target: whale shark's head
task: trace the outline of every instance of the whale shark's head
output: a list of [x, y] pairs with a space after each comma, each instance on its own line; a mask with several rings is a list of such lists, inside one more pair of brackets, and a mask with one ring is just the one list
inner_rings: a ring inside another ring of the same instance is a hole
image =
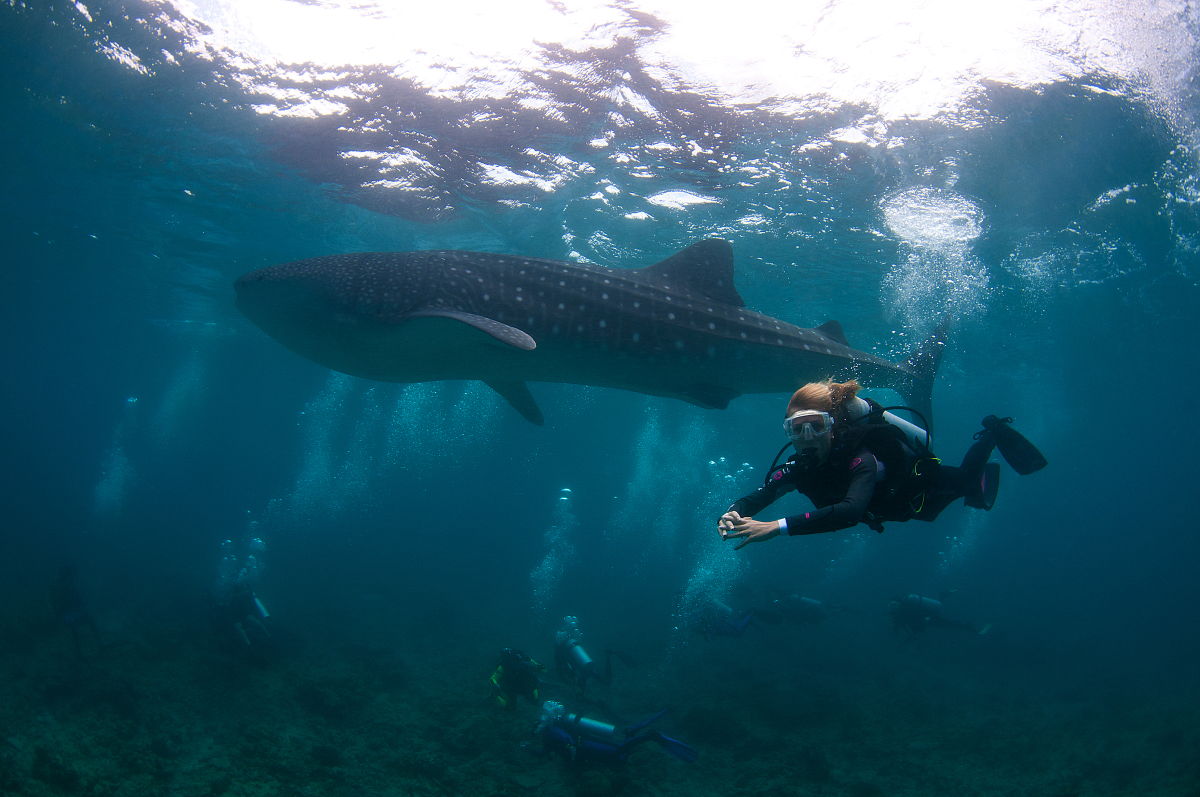
[[337, 272], [312, 261], [302, 261], [257, 270], [242, 276], [235, 283], [236, 305], [243, 314], [269, 335], [295, 350], [297, 342], [317, 331], [327, 332], [331, 321], [338, 313], [337, 308], [342, 302]]
[[393, 326], [422, 305], [425, 299], [420, 268], [394, 255], [338, 255], [310, 259], [263, 268], [244, 275], [235, 281], [236, 305], [243, 314], [269, 335], [296, 353], [334, 367], [341, 354], [336, 349], [383, 326]]

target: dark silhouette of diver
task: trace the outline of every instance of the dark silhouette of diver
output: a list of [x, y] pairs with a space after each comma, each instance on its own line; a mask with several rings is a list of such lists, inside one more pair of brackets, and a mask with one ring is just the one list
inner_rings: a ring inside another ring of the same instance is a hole
[[708, 598], [687, 618], [685, 627], [690, 631], [703, 636], [706, 640], [715, 637], [740, 637], [755, 624], [756, 612], [748, 610], [742, 611], [736, 610], [720, 599]]
[[576, 617], [570, 615], [563, 618], [563, 624], [555, 637], [555, 658], [556, 672], [562, 681], [574, 687], [582, 694], [590, 682], [597, 682], [606, 685], [612, 682], [612, 660], [614, 656], [627, 666], [633, 666], [634, 662], [628, 655], [618, 651], [607, 649], [603, 651], [603, 666], [597, 663], [582, 645], [583, 637]]
[[56, 623], [68, 629], [71, 635], [76, 656], [80, 660], [85, 659], [82, 635], [82, 631], [87, 630], [97, 651], [103, 648], [97, 626], [83, 599], [78, 583], [78, 573], [74, 565], [66, 564], [60, 568], [58, 577], [52, 586], [51, 599], [54, 618]]
[[990, 629], [990, 625], [978, 626], [972, 623], [950, 618], [946, 614], [942, 601], [913, 593], [892, 600], [889, 605], [889, 613], [896, 629], [912, 637], [931, 628], [935, 628], [969, 632], [982, 635]]
[[234, 647], [260, 654], [264, 654], [271, 641], [271, 636], [264, 622], [270, 615], [248, 582], [239, 581], [231, 585], [227, 593], [215, 606], [214, 619], [217, 628]]
[[[896, 416], [873, 401], [857, 397], [859, 383], [810, 383], [797, 390], [788, 403], [784, 429], [796, 451], [781, 468], [773, 467], [758, 490], [735, 501], [717, 523], [722, 539], [740, 539], [736, 549], [783, 534], [796, 535], [835, 531], [863, 523], [881, 533], [884, 521], [933, 520], [952, 502], [962, 497], [967, 506], [987, 510], [993, 506], [999, 485], [999, 465], [987, 461], [995, 448], [1019, 474], [1030, 474], [1046, 466], [1046, 459], [1030, 442], [1011, 427], [1011, 419], [988, 415], [959, 467], [946, 466], [931, 452], [927, 431]], [[793, 488], [807, 495], [816, 507], [810, 511], [772, 521], [756, 521], [753, 516]]]
[[501, 652], [497, 666], [490, 679], [492, 687], [492, 695], [499, 705], [508, 709], [515, 709], [519, 697], [524, 697], [536, 705], [539, 701], [542, 674], [546, 667], [522, 651], [512, 648], [505, 648]]
[[236, 544], [231, 539], [223, 540], [220, 546], [222, 554], [214, 590], [213, 621], [217, 633], [235, 650], [248, 653], [253, 657], [262, 658], [270, 652], [273, 646], [272, 636], [265, 623], [271, 614], [255, 592], [260, 572], [258, 555], [266, 549], [261, 538], [255, 537], [245, 541], [243, 554], [238, 556]]
[[612, 764], [624, 762], [632, 750], [648, 742], [654, 742], [664, 750], [680, 760], [689, 763], [694, 762], [698, 757], [696, 750], [683, 742], [647, 727], [665, 714], [666, 709], [644, 720], [621, 729], [612, 724], [576, 713], [568, 712], [563, 704], [555, 701], [547, 701], [543, 704], [537, 730], [546, 751], [560, 754], [573, 763], [591, 762]]
[[754, 616], [763, 622], [774, 625], [784, 624], [803, 625], [815, 625], [823, 623], [828, 619], [831, 609], [825, 602], [795, 593], [785, 593], [771, 600], [766, 607], [754, 610]]

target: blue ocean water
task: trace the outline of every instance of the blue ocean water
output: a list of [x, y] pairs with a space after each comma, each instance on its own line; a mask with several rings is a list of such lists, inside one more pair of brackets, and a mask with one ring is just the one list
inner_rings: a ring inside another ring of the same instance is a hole
[[[1196, 10], [1191, 3], [1023, 3], [969, 17], [953, 3], [746, 4], [712, 11], [675, 2], [447, 4], [432, 8], [337, 0], [6, 2], [0, 4], [3, 189], [5, 529], [0, 536], [0, 793], [38, 795], [462, 794], [1195, 795], [1200, 788], [1198, 554], [1193, 505], [1200, 187], [1197, 178]], [[639, 268], [708, 236], [733, 243], [738, 289], [749, 307], [807, 328], [837, 318], [853, 346], [896, 361], [948, 315], [952, 330], [934, 393], [937, 452], [957, 462], [984, 414], [1011, 415], [1051, 463], [1027, 478], [1005, 468], [999, 503], [989, 514], [954, 506], [937, 521], [769, 541], [734, 553], [713, 530], [721, 510], [757, 485], [779, 445], [783, 395], [743, 396], [719, 412], [664, 398], [576, 385], [532, 384], [548, 421], [535, 428], [482, 383], [382, 384], [335, 373], [293, 355], [236, 313], [231, 283], [246, 271], [307, 257], [345, 252], [467, 249]], [[533, 704], [507, 712], [490, 703], [488, 679], [504, 646], [549, 662], [563, 615], [578, 615], [594, 651], [613, 647], [637, 660], [581, 702], [551, 676], [543, 691], [616, 723], [671, 709], [657, 725], [701, 752], [688, 766], [647, 745], [619, 766], [577, 766], [540, 752]], [[209, 620], [226, 539], [244, 562], [252, 539], [263, 540], [257, 592], [270, 610], [271, 655], [262, 660], [222, 644]], [[832, 608], [820, 625], [756, 624], [736, 639], [694, 633], [695, 620], [717, 601], [748, 612], [787, 592], [814, 597]], [[941, 597], [951, 615], [991, 627], [986, 635], [895, 633], [886, 607], [906, 592]], [[71, 565], [98, 639], [56, 619], [50, 601], [62, 566]]]

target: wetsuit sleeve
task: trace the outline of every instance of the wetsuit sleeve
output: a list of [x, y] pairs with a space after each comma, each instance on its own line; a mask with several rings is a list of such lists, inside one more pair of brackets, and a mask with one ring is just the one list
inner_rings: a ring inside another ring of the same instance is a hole
[[877, 472], [877, 460], [871, 453], [864, 451], [854, 457], [849, 464], [851, 479], [844, 497], [836, 503], [786, 518], [787, 534], [794, 535], [829, 532], [851, 527], [862, 521], [874, 494]]
[[754, 492], [735, 501], [726, 511], [735, 512], [744, 517], [751, 517], [775, 501], [781, 496], [796, 487], [789, 477], [789, 468], [787, 464], [772, 472], [765, 483]]

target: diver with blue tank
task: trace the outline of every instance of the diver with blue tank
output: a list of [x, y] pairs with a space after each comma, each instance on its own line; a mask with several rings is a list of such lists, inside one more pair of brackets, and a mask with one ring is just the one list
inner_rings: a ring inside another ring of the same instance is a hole
[[[927, 430], [900, 418], [875, 402], [855, 395], [862, 387], [854, 380], [840, 384], [829, 381], [805, 384], [791, 396], [783, 427], [796, 451], [781, 467], [772, 466], [760, 489], [735, 501], [717, 522], [722, 539], [740, 539], [735, 549], [783, 535], [798, 535], [836, 531], [862, 523], [881, 533], [884, 521], [933, 520], [951, 503], [961, 497], [968, 507], [991, 510], [999, 484], [999, 465], [987, 461], [997, 447], [1003, 457], [1020, 475], [1032, 473], [1047, 465], [1040, 451], [1010, 426], [1012, 419], [988, 415], [959, 466], [946, 466], [932, 453]], [[772, 521], [757, 521], [753, 516], [793, 488], [808, 496], [815, 506], [810, 511]]]
[[564, 682], [573, 686], [582, 693], [590, 682], [594, 681], [606, 685], [612, 681], [612, 660], [615, 655], [627, 666], [634, 666], [631, 657], [619, 651], [607, 649], [602, 652], [603, 666], [583, 647], [583, 636], [577, 617], [569, 615], [563, 618], [563, 623], [555, 637], [555, 660], [557, 673]]
[[622, 763], [632, 750], [648, 742], [655, 742], [665, 751], [682, 761], [692, 763], [699, 757], [696, 750], [682, 741], [647, 727], [667, 713], [665, 709], [640, 722], [621, 728], [611, 723], [570, 711], [559, 701], [546, 701], [542, 707], [537, 730], [546, 751], [561, 754], [571, 762]]

